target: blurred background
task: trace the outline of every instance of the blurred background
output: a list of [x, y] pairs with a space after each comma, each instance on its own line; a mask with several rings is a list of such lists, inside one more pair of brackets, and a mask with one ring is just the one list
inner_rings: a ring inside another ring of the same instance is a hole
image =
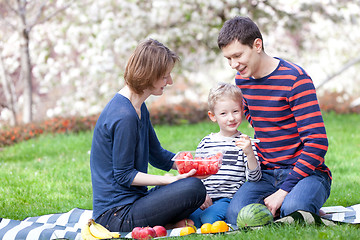
[[174, 84], [167, 88], [163, 96], [150, 98], [147, 103], [151, 111], [156, 112], [158, 108], [176, 106], [206, 106], [207, 95], [210, 88], [218, 82], [234, 82], [235, 71], [230, 68], [217, 47], [217, 35], [225, 20], [237, 15], [249, 16], [256, 22], [263, 34], [265, 50], [268, 54], [291, 61], [303, 67], [312, 78], [317, 88], [319, 100], [323, 111], [334, 111], [340, 113], [360, 112], [360, 25], [360, 2], [356, 0], [181, 0], [174, 1], [160, 0], [99, 0], [95, 1], [47, 0], [0, 0], [0, 127], [40, 122], [54, 117], [91, 116], [100, 113], [104, 106], [123, 85], [123, 73], [127, 59], [140, 41], [149, 37], [157, 39], [179, 54], [182, 60], [173, 71]]

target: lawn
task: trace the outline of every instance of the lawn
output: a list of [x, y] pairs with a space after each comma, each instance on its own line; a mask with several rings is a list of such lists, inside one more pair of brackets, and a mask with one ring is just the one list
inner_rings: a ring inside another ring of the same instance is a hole
[[[5, 148], [0, 153], [0, 217], [20, 220], [27, 217], [59, 212], [66, 212], [76, 207], [87, 209], [92, 209], [92, 196], [89, 163], [89, 155], [91, 144], [92, 132], [85, 132], [78, 134], [63, 134], [43, 136]], [[348, 206], [360, 203], [360, 193], [358, 189], [360, 185], [360, 176], [359, 172], [360, 160], [360, 115], [339, 115], [327, 113], [324, 118], [329, 140], [329, 148], [326, 158], [326, 162], [333, 174], [333, 183], [330, 197], [324, 206], [332, 206], [337, 205]], [[207, 239], [211, 238], [222, 239], [275, 239], [344, 239], [359, 239], [360, 233], [357, 226], [341, 225], [334, 227], [325, 227], [303, 226], [295, 224], [290, 226], [270, 226], [259, 230], [226, 235], [208, 236], [192, 236], [188, 239]], [[176, 152], [182, 150], [194, 150], [201, 138], [210, 132], [218, 131], [217, 125], [210, 122], [204, 122], [199, 124], [174, 126], [156, 126], [155, 129], [163, 146], [169, 150]], [[239, 130], [251, 136], [254, 132], [245, 122]], [[155, 174], [164, 174], [164, 172], [150, 167], [149, 172]]]

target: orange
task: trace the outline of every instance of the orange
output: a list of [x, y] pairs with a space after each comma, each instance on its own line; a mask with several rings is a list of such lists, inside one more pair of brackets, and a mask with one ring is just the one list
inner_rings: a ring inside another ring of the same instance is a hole
[[211, 226], [211, 233], [214, 233], [225, 232], [229, 231], [229, 226], [225, 223], [227, 222], [221, 221], [218, 221], [214, 222]]
[[206, 223], [202, 225], [200, 229], [202, 234], [211, 233], [212, 224], [208, 223]]
[[180, 236], [183, 236], [191, 234], [196, 232], [194, 227], [191, 227], [190, 226], [182, 228], [180, 232]]

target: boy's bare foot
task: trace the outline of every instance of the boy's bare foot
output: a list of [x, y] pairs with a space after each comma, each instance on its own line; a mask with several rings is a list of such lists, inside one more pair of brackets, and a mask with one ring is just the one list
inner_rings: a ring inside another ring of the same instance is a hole
[[188, 226], [194, 226], [194, 222], [190, 219], [184, 219], [182, 220], [181, 220], [175, 223], [171, 224], [167, 224], [165, 227], [167, 230], [176, 228], [180, 228]]

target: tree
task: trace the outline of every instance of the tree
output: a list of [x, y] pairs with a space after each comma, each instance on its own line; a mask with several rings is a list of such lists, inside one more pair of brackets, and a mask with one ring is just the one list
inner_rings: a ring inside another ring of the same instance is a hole
[[[32, 111], [33, 101], [33, 85], [31, 68], [32, 69], [30, 52], [29, 48], [30, 40], [30, 33], [34, 27], [47, 21], [58, 13], [69, 7], [70, 3], [54, 10], [50, 13], [46, 12], [50, 5], [56, 5], [56, 1], [50, 1], [45, 0], [41, 2], [39, 1], [15, 0], [17, 1], [5, 0], [5, 4], [2, 6], [8, 8], [2, 14], [3, 20], [12, 30], [18, 32], [20, 39], [19, 38], [20, 46], [20, 64], [21, 68], [20, 73], [20, 79], [23, 84], [23, 123], [28, 123], [32, 121], [33, 117]], [[16, 24], [8, 20], [10, 14], [16, 15]], [[8, 82], [5, 71], [3, 74], [4, 83]], [[15, 110], [12, 103], [10, 103], [13, 114], [14, 116]], [[12, 96], [7, 98], [8, 101], [14, 101]], [[13, 92], [6, 90], [4, 91], [7, 92], [11, 95]], [[4, 89], [9, 88], [4, 85]]]
[[[270, 54], [298, 63], [304, 67], [316, 81], [332, 74], [333, 66], [342, 66], [351, 59], [357, 58], [353, 54], [360, 51], [358, 26], [360, 7], [355, 0], [334, 0], [325, 5], [318, 1], [296, 0], [275, 0], [271, 1], [253, 0], [181, 0], [177, 1], [159, 0], [104, 0], [100, 1], [75, 1], [71, 8], [66, 8], [66, 19], [63, 14], [58, 14], [50, 21], [45, 22], [32, 29], [29, 48], [32, 58], [32, 82], [34, 90], [34, 112], [43, 118], [59, 115], [86, 115], [98, 113], [109, 99], [123, 84], [122, 76], [126, 60], [140, 40], [151, 37], [162, 41], [181, 56], [181, 65], [177, 65], [174, 86], [177, 94], [167, 94], [173, 103], [189, 96], [199, 99], [206, 95], [210, 86], [219, 81], [233, 81], [233, 73], [225, 64], [217, 45], [217, 35], [224, 21], [236, 15], [248, 15], [258, 24], [264, 35], [265, 50]], [[13, 63], [21, 59], [17, 50], [20, 36], [4, 30], [0, 24], [0, 36], [7, 36], [3, 53], [5, 69], [18, 94], [22, 94], [15, 80], [20, 77], [20, 71]], [[0, 2], [0, 23], [9, 22], [16, 26], [18, 17], [4, 3]], [[62, 1], [47, 1], [49, 8], [45, 7], [42, 16], [47, 16], [62, 6]], [[180, 91], [175, 84], [182, 79], [187, 87], [182, 96], [177, 95]], [[350, 72], [355, 68], [347, 68], [348, 78], [354, 82], [358, 80], [357, 73]], [[20, 108], [22, 103], [20, 96], [14, 100]], [[42, 106], [46, 99], [49, 106]], [[40, 112], [40, 107], [48, 110]], [[0, 97], [5, 99], [4, 95], [0, 93]], [[36, 10], [41, 6], [38, 2]], [[30, 16], [38, 16], [34, 12]]]
[[[1, 104], [2, 106], [0, 107], [9, 109], [10, 113], [11, 113], [10, 118], [10, 125], [14, 126], [15, 125], [17, 124], [16, 113], [16, 103], [14, 98], [15, 94], [14, 85], [12, 81], [10, 81], [10, 79], [5, 70], [3, 60], [1, 54], [0, 57], [0, 78], [3, 90], [5, 97], [5, 102]], [[0, 46], [3, 45], [0, 42]]]

